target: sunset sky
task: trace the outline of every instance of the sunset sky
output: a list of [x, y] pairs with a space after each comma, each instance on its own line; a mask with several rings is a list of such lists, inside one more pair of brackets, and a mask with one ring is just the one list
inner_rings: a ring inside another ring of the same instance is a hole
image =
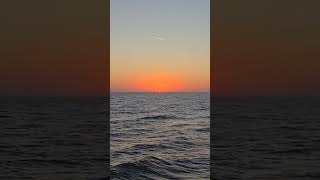
[[179, 91], [209, 91], [210, 82], [210, 11], [209, 0], [111, 0], [111, 32], [110, 36], [111, 56], [110, 70], [111, 80], [111, 91], [147, 91], [156, 92]]
[[297, 96], [320, 95], [320, 20], [320, 1], [316, 0], [246, 0], [242, 1], [224, 0], [216, 0], [214, 4], [213, 13], [214, 21], [212, 34], [213, 68], [212, 72], [213, 78], [213, 95], [218, 96], [250, 96], [254, 95], [271, 96]]
[[[320, 50], [320, 10], [320, 1], [314, 0], [258, 0], [233, 1], [229, 0], [215, 0], [213, 9], [212, 54], [212, 75], [213, 95], [219, 96], [276, 95], [320, 95]], [[0, 95], [108, 95], [108, 69], [107, 10], [106, 1], [70, 0], [62, 1], [46, 0], [2, 0], [0, 4], [0, 76]], [[210, 84], [210, 13], [209, 0], [111, 0], [110, 66], [111, 91], [208, 91]]]
[[74, 95], [107, 95], [107, 80], [108, 76], [107, 63], [107, 18], [108, 18], [106, 1], [70, 0], [0, 0], [0, 20], [1, 24], [0, 33], [0, 96], [7, 95], [61, 95], [65, 96]]

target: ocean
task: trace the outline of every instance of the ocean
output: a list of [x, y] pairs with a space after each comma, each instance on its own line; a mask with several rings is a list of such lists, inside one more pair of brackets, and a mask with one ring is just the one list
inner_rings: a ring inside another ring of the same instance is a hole
[[[320, 97], [216, 97], [212, 99], [211, 125], [212, 129], [211, 140], [211, 161], [212, 165], [211, 180], [311, 180], [320, 179]], [[102, 97], [0, 97], [0, 179], [30, 179], [53, 180], [57, 179], [80, 180], [102, 180], [109, 176], [109, 150], [107, 142], [108, 127], [107, 110], [108, 98]], [[112, 93], [110, 101], [111, 131], [111, 179], [119, 180], [124, 179], [187, 179], [194, 180], [209, 179], [210, 170], [209, 145], [210, 98], [208, 93]]]
[[51, 180], [63, 179], [72, 180], [92, 180], [105, 179], [108, 175], [108, 167], [109, 155], [106, 140], [107, 120], [106, 116], [107, 98], [102, 97], [19, 97], [0, 97], [0, 179], [6, 180], [15, 179], [28, 179]]
[[219, 180], [310, 180], [320, 179], [320, 97], [231, 97], [218, 97], [213, 99], [213, 112], [211, 148], [212, 148], [212, 179]]
[[111, 130], [111, 179], [117, 180], [128, 179], [137, 179], [141, 180], [146, 179], [154, 180], [165, 179], [186, 179], [198, 180], [210, 178], [210, 93], [112, 93], [110, 102]]

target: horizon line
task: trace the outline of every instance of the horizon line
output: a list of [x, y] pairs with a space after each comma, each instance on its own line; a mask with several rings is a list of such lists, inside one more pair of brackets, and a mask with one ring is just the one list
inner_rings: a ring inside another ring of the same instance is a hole
[[110, 91], [110, 93], [210, 93], [210, 91], [164, 91], [160, 92], [154, 91]]
[[[115, 92], [110, 92], [110, 94], [102, 95], [0, 95], [0, 98], [11, 97], [72, 97], [107, 97], [112, 93], [160, 93], [158, 94], [165, 93], [211, 93], [206, 91], [202, 91], [194, 92], [196, 91], [184, 92], [127, 92], [113, 91]], [[314, 97], [319, 98], [320, 96], [320, 95], [216, 95], [214, 96], [214, 95], [209, 97], [214, 98], [249, 98], [260, 97], [264, 98], [281, 97], [289, 97], [287, 98], [294, 97]]]

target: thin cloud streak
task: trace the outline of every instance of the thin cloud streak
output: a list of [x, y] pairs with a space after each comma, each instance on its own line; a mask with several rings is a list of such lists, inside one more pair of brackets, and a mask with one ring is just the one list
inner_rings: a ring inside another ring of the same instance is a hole
[[156, 39], [159, 40], [163, 41], [168, 39], [164, 36], [158, 33], [151, 32], [151, 36]]

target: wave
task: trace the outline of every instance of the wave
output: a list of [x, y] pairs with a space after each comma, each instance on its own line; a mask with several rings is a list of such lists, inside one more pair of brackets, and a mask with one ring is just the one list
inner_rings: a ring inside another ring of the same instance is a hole
[[[132, 162], [123, 163], [115, 166], [111, 168], [111, 175], [112, 179], [118, 180], [137, 179], [173, 179], [171, 180], [180, 179], [188, 179], [189, 172], [191, 176], [193, 170], [164, 160], [152, 156], [148, 156], [138, 161]], [[181, 176], [183, 173], [183, 177]], [[176, 175], [179, 174], [180, 176]]]
[[195, 131], [200, 132], [210, 132], [210, 127], [208, 128], [203, 128], [195, 129]]
[[27, 112], [26, 115], [30, 115], [43, 116], [47, 116], [51, 114], [47, 113], [35, 112]]
[[41, 128], [45, 126], [46, 125], [34, 123], [29, 123], [21, 125], [22, 128], [28, 128], [26, 129], [33, 128]]
[[172, 115], [156, 115], [152, 116], [146, 116], [138, 119], [146, 119], [144, 120], [149, 119], [182, 119], [182, 118]]
[[301, 149], [292, 149], [284, 150], [272, 151], [269, 153], [274, 154], [305, 154], [309, 153], [309, 150], [305, 148]]
[[291, 126], [280, 126], [281, 129], [294, 130], [304, 130], [304, 128], [303, 127], [299, 127], [295, 126], [297, 127]]
[[4, 118], [5, 119], [10, 118], [14, 118], [14, 116], [6, 115], [0, 115], [0, 118]]
[[127, 150], [141, 150], [143, 151], [151, 149], [165, 149], [172, 148], [171, 146], [163, 144], [138, 144], [134, 145]]
[[55, 159], [23, 159], [18, 161], [23, 162], [31, 163], [44, 164], [50, 164], [65, 165], [69, 165], [73, 166], [77, 165], [90, 166], [90, 164], [84, 162], [76, 161], [61, 160]]

